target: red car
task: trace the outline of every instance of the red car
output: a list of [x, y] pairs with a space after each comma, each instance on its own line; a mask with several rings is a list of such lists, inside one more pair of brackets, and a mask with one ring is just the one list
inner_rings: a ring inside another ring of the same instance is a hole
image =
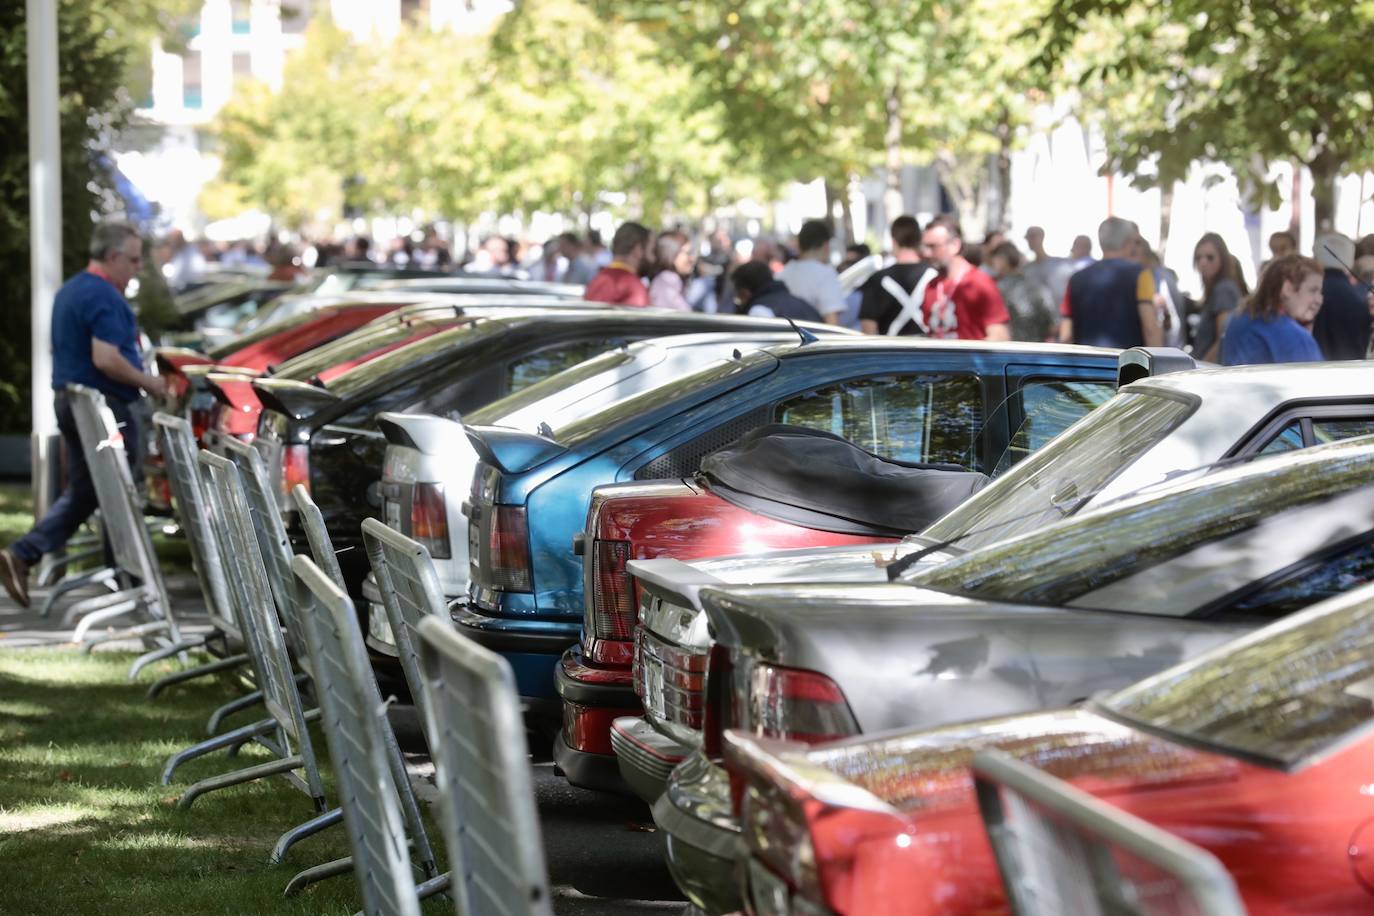
[[[199, 442], [209, 427], [213, 396], [203, 381], [210, 370], [234, 369], [252, 377], [283, 361], [345, 335], [362, 326], [401, 307], [403, 302], [341, 301], [279, 322], [206, 353], [171, 347], [158, 348], [154, 354], [159, 373], [167, 382], [167, 395], [157, 407], [162, 411], [189, 418]], [[155, 437], [151, 437], [144, 465], [149, 510], [157, 513], [170, 513], [171, 495]]]
[[838, 743], [813, 749], [726, 732], [726, 755], [748, 858], [739, 872], [750, 911], [761, 916], [783, 913], [886, 914], [983, 914], [1007, 912], [1006, 897], [973, 791], [969, 762], [978, 751], [997, 750], [1035, 766], [1213, 854], [1230, 872], [1251, 915], [1374, 913], [1374, 585], [1334, 598], [1102, 699], [1074, 708]]

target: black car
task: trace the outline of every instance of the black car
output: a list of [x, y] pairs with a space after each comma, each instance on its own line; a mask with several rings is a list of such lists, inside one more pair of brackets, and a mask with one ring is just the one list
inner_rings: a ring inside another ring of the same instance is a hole
[[419, 339], [333, 378], [309, 382], [276, 378], [255, 380], [251, 385], [263, 405], [255, 439], [277, 484], [282, 508], [299, 550], [308, 549], [286, 496], [298, 482], [307, 485], [334, 539], [349, 590], [356, 595], [367, 566], [359, 531], [363, 518], [376, 515], [382, 506], [381, 473], [387, 442], [375, 423], [375, 415], [387, 411], [419, 412], [458, 417], [603, 352], [641, 339], [687, 333], [769, 330], [787, 326], [777, 319], [609, 308], [541, 310], [479, 318]]

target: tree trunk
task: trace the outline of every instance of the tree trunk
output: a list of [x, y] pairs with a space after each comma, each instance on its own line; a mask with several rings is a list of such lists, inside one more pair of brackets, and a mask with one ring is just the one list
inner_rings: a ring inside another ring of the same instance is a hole
[[856, 237], [855, 233], [853, 215], [850, 199], [848, 183], [847, 182], [839, 198], [841, 209], [841, 224], [844, 238], [849, 241], [845, 244], [856, 244], [864, 240]]
[[1334, 226], [1335, 184], [1339, 169], [1332, 156], [1325, 151], [1313, 159], [1309, 166], [1312, 176], [1312, 195], [1314, 199], [1314, 224], [1317, 233], [1330, 232]]
[[1174, 182], [1167, 182], [1161, 189], [1160, 207], [1159, 240], [1157, 253], [1162, 264], [1166, 252], [1170, 234], [1173, 202], [1174, 202]]
[[828, 178], [823, 181], [825, 200], [825, 221], [831, 226], [835, 236], [835, 243], [833, 247], [842, 249], [848, 242], [848, 238], [844, 231], [843, 226], [836, 228], [835, 211], [839, 196], [834, 185]]
[[989, 206], [987, 216], [987, 230], [1006, 229], [1008, 224], [1009, 207], [1011, 196], [1011, 161], [1012, 129], [1008, 112], [1003, 109], [995, 131], [999, 144], [994, 163], [995, 175], [992, 194], [989, 195]]
[[1290, 201], [1291, 205], [1289, 230], [1292, 234], [1295, 240], [1301, 241], [1301, 217], [1302, 209], [1301, 205], [1302, 185], [1301, 175], [1302, 171], [1302, 164], [1296, 160], [1291, 160], [1292, 176], [1290, 194]]
[[884, 138], [886, 157], [886, 187], [883, 198], [885, 215], [888, 224], [906, 210], [901, 188], [902, 146], [902, 124], [899, 87], [894, 84], [889, 90], [886, 102], [886, 128]]

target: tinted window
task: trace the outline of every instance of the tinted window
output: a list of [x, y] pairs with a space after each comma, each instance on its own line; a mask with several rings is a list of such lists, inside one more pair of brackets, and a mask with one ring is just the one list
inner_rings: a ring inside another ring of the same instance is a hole
[[[1077, 520], [1064, 521], [1024, 536], [961, 555], [940, 566], [907, 578], [911, 584], [989, 600], [1061, 605], [1182, 556], [1198, 548], [1262, 526], [1282, 534], [1292, 522], [1277, 517], [1285, 511], [1323, 504], [1335, 496], [1367, 487], [1374, 481], [1374, 448], [1336, 445], [1245, 466], [1170, 491], [1108, 505]], [[1346, 536], [1366, 529], [1366, 519], [1332, 517], [1327, 531], [1303, 529], [1301, 541], [1311, 543], [1344, 530]], [[1243, 551], [1231, 559], [1234, 568], [1243, 569]]]
[[1305, 447], [1301, 421], [1295, 420], [1286, 426], [1257, 453], [1264, 455], [1280, 454], [1285, 452], [1299, 450]]
[[774, 410], [773, 421], [831, 432], [881, 456], [903, 461], [965, 464], [976, 445], [978, 432], [982, 425], [983, 407], [980, 381], [973, 375], [921, 375], [917, 376], [887, 376], [842, 382], [817, 389], [779, 403]]
[[1125, 392], [1116, 396], [924, 531], [923, 536], [938, 541], [954, 541], [961, 547], [970, 549], [1038, 529], [1072, 514], [1105, 485], [1175, 429], [1194, 410], [1190, 403], [1151, 394]]
[[328, 381], [327, 386], [329, 390], [345, 398], [377, 383], [388, 376], [404, 374], [429, 361], [455, 353], [460, 348], [474, 347], [491, 338], [506, 327], [503, 323], [479, 321], [465, 327], [453, 328], [427, 336], [362, 364]]
[[1347, 592], [1374, 580], [1374, 542], [1363, 541], [1339, 550], [1336, 554], [1303, 566], [1287, 574], [1280, 580], [1231, 604], [1223, 616], [1227, 619], [1273, 620], [1330, 597]]
[[612, 341], [579, 341], [544, 349], [519, 358], [508, 365], [506, 372], [506, 392], [518, 392], [587, 360], [613, 346]]
[[1106, 698], [1101, 705], [1120, 716], [1221, 748], [1253, 754], [1291, 767], [1374, 723], [1374, 595], [1364, 589], [1278, 623]]
[[554, 377], [547, 378], [516, 391], [512, 391], [505, 397], [471, 414], [467, 420], [474, 425], [489, 425], [493, 423], [604, 372], [609, 372], [629, 362], [634, 358], [627, 350], [617, 349], [586, 360]]
[[1023, 419], [1010, 441], [1009, 447], [1000, 460], [994, 473], [998, 474], [1044, 446], [1094, 409], [1107, 402], [1117, 392], [1114, 385], [1104, 381], [1080, 381], [1059, 380], [1031, 382], [1022, 386], [1018, 393]]
[[1374, 418], [1332, 418], [1330, 419], [1314, 419], [1311, 423], [1314, 443], [1318, 445], [1341, 440], [1374, 434]]

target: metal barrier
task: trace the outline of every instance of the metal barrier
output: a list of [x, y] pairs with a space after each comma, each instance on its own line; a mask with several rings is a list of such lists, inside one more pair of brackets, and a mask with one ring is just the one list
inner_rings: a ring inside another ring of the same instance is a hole
[[385, 705], [380, 700], [357, 621], [356, 611], [347, 594], [310, 559], [299, 555], [292, 562], [298, 604], [306, 609], [306, 641], [315, 660], [317, 684], [323, 711], [322, 721], [331, 756], [357, 880], [363, 900], [363, 913], [373, 916], [418, 916], [420, 909], [398, 803], [400, 787], [389, 764]]
[[[440, 876], [436, 861], [406, 769], [403, 755], [389, 720], [383, 714], [380, 725], [380, 733], [385, 746], [386, 762], [397, 790], [406, 829], [414, 846], [416, 860], [429, 879], [416, 890], [420, 899], [447, 889], [447, 875]], [[291, 494], [310, 544], [316, 568], [323, 571], [338, 590], [345, 593], [345, 585], [322, 514], [303, 486], [297, 485]], [[347, 860], [338, 861], [300, 873], [288, 884], [288, 894], [296, 892], [312, 881], [341, 871]], [[294, 604], [300, 608], [309, 634], [309, 621], [321, 613], [319, 605], [298, 589]], [[360, 687], [370, 703], [380, 709], [384, 705], [375, 677], [369, 668]], [[355, 617], [351, 629], [361, 644], [362, 637]], [[279, 861], [286, 849], [283, 845], [280, 850], [274, 850], [272, 862]], [[315, 646], [310, 644], [310, 654], [315, 658]], [[317, 692], [327, 688], [317, 685]]]
[[250, 661], [245, 652], [234, 653], [232, 648], [242, 646], [242, 629], [230, 596], [206, 494], [196, 462], [197, 449], [191, 425], [184, 419], [158, 411], [153, 417], [153, 425], [161, 440], [167, 476], [171, 487], [176, 515], [190, 547], [193, 565], [213, 631], [186, 646], [219, 643], [223, 646], [223, 655], [214, 661], [170, 674], [158, 680], [149, 689], [147, 696], [153, 699], [166, 687], [238, 667]]
[[[77, 602], [67, 611], [64, 621], [78, 621], [72, 639], [83, 644], [87, 651], [103, 641], [139, 637], [154, 650], [136, 660], [130, 671], [132, 676], [163, 647], [182, 642], [149, 531], [144, 522], [118, 428], [99, 391], [82, 386], [69, 386], [74, 416], [112, 550], [115, 567], [124, 580], [120, 591]], [[150, 619], [133, 627], [87, 639], [88, 632], [94, 625], [140, 611]]]
[[481, 916], [488, 914], [553, 914], [520, 702], [509, 662], [458, 633], [448, 622], [428, 615], [417, 626], [427, 721], [436, 771], [436, 784], [442, 799], [441, 811], [453, 879], [451, 892], [460, 913]]
[[403, 672], [411, 690], [412, 697], [423, 722], [429, 722], [424, 706], [427, 701], [418, 656], [416, 629], [422, 619], [430, 615], [447, 623], [449, 619], [446, 602], [430, 554], [424, 546], [392, 529], [376, 519], [368, 518], [362, 522], [363, 539], [397, 649]]
[[1230, 875], [1212, 854], [1001, 752], [983, 752], [974, 757], [973, 768], [977, 798], [1015, 916], [1130, 916], [1143, 913], [1153, 916], [1244, 916], [1245, 911]]
[[[311, 798], [317, 811], [326, 810], [322, 781], [306, 723], [319, 715], [317, 709], [307, 713], [303, 707], [262, 556], [237, 467], [228, 459], [203, 451], [198, 456], [199, 465], [207, 470], [226, 523], [220, 532], [221, 557], [240, 618], [246, 628], [245, 641], [260, 660], [261, 690], [270, 717], [197, 744], [171, 757], [163, 769], [162, 784], [168, 784], [177, 765], [216, 749], [236, 747], [251, 740], [265, 747], [278, 759], [196, 782], [181, 796], [178, 807], [187, 808], [204, 793], [278, 773]], [[295, 773], [296, 769], [304, 770], [304, 779]]]

